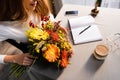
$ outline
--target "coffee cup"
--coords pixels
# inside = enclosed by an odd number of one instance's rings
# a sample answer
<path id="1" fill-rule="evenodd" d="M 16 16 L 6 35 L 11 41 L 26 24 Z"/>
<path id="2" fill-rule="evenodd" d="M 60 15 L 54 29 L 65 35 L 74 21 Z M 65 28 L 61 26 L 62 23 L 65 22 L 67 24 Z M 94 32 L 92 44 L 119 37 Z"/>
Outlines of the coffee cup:
<path id="1" fill-rule="evenodd" d="M 103 45 L 97 45 L 94 51 L 94 54 L 93 54 L 96 59 L 99 60 L 103 60 L 107 57 L 109 50 L 107 46 Z"/>

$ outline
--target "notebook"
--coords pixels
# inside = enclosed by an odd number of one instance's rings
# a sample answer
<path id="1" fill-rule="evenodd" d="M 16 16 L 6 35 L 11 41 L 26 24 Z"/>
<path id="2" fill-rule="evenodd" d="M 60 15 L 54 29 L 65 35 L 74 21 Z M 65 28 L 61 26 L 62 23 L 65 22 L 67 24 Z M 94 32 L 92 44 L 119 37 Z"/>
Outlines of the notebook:
<path id="1" fill-rule="evenodd" d="M 90 42 L 101 40 L 102 40 L 102 37 L 100 32 L 96 24 L 95 23 L 95 19 L 91 16 L 81 16 L 83 17 L 72 18 L 68 20 L 70 25 L 72 35 L 73 39 L 73 43 L 76 44 Z"/>

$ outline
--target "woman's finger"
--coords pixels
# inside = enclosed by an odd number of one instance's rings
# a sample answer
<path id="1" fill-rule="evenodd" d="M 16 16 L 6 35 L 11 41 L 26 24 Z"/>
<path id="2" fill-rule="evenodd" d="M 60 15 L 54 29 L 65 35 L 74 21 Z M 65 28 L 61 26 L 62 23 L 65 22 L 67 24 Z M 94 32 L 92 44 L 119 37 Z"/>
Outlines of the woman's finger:
<path id="1" fill-rule="evenodd" d="M 29 54 L 28 52 L 26 55 L 28 58 L 34 58 L 34 56 Z"/>
<path id="2" fill-rule="evenodd" d="M 23 65 L 27 66 L 32 64 L 34 62 L 32 61 L 25 61 L 24 60 Z"/>

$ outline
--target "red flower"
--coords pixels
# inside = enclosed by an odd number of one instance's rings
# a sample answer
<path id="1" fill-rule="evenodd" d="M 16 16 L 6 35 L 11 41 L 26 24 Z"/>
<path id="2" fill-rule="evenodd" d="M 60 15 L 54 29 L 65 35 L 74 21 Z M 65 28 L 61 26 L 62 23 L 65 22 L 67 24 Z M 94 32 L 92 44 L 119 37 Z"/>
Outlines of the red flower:
<path id="1" fill-rule="evenodd" d="M 35 28 L 36 26 L 36 24 L 35 26 L 31 20 L 29 23 L 29 25 L 30 27 Z"/>
<path id="2" fill-rule="evenodd" d="M 54 32 L 50 34 L 52 35 L 50 36 L 54 39 L 52 40 L 59 41 L 58 34 Z"/>
<path id="3" fill-rule="evenodd" d="M 50 18 L 50 16 L 43 16 L 42 14 L 41 19 L 41 21 L 48 21 Z"/>
<path id="4" fill-rule="evenodd" d="M 49 30 L 48 32 L 54 41 L 59 41 L 59 37 L 57 33 L 52 30 Z"/>
<path id="5" fill-rule="evenodd" d="M 60 62 L 60 63 L 63 68 L 67 67 L 68 63 L 68 52 L 64 50 L 60 53 L 63 53 L 61 54 L 62 58 Z"/>

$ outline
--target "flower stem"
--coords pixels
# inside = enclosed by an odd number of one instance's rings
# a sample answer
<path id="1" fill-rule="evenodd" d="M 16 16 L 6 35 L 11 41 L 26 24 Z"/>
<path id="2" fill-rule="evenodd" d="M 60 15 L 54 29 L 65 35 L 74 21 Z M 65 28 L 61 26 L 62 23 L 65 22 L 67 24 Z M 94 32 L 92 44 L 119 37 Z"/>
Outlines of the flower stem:
<path id="1" fill-rule="evenodd" d="M 37 58 L 36 56 L 33 62 L 28 71 L 30 72 L 32 68 L 32 67 L 34 64 Z"/>

